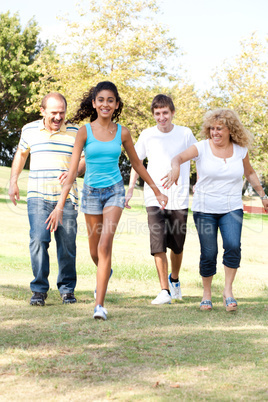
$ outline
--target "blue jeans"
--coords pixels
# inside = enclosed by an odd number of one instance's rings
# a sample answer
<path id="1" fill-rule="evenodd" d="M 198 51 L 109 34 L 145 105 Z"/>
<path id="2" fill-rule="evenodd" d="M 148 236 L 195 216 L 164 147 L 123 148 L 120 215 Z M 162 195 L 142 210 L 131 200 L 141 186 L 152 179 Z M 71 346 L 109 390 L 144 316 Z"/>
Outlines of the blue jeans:
<path id="1" fill-rule="evenodd" d="M 55 207 L 57 203 L 45 201 L 42 199 L 34 198 L 27 201 L 28 216 L 30 225 L 30 251 L 32 268 L 35 279 L 31 282 L 30 287 L 33 292 L 39 292 L 46 293 L 49 289 L 49 283 L 48 279 L 49 273 L 49 257 L 48 250 L 51 239 L 51 231 L 46 229 L 47 225 L 45 222 L 48 217 Z M 54 233 L 57 249 L 57 255 L 59 271 L 58 270 L 57 286 L 61 294 L 66 293 L 72 293 L 76 285 L 76 245 L 77 223 L 77 213 L 71 201 L 67 200 L 64 207 L 63 218 L 63 223 L 59 225 L 57 229 Z"/>
<path id="2" fill-rule="evenodd" d="M 193 215 L 199 238 L 201 250 L 200 263 L 200 275 L 203 277 L 208 277 L 216 274 L 216 268 L 218 249 L 217 239 L 218 229 L 219 227 L 222 238 L 224 251 L 223 258 L 223 264 L 228 267 L 235 269 L 239 267 L 241 258 L 241 238 L 243 215 L 243 209 L 239 209 L 225 214 L 215 214 L 198 212 L 194 212 Z"/>

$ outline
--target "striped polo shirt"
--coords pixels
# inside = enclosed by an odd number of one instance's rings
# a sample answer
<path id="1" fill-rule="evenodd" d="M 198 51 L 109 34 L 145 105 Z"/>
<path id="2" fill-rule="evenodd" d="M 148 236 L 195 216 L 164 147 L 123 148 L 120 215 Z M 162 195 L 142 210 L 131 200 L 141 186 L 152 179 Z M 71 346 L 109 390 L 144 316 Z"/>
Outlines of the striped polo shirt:
<path id="1" fill-rule="evenodd" d="M 30 150 L 31 157 L 30 164 L 27 199 L 32 198 L 41 198 L 47 201 L 58 202 L 62 187 L 58 178 L 62 172 L 69 170 L 70 162 L 78 127 L 68 123 L 61 126 L 60 130 L 54 133 L 50 133 L 44 126 L 43 119 L 29 123 L 23 127 L 19 144 L 19 148 L 23 151 Z M 72 203 L 76 206 L 78 205 L 78 193 L 77 184 L 75 180 L 67 198 L 71 199 Z"/>

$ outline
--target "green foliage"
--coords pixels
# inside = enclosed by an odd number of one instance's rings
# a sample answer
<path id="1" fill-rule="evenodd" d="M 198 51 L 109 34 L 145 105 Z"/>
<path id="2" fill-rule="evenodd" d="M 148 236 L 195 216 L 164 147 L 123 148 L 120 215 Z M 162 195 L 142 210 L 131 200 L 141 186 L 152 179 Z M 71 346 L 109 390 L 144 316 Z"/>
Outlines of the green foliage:
<path id="1" fill-rule="evenodd" d="M 41 99 L 50 91 L 60 91 L 65 95 L 68 102 L 67 118 L 72 117 L 78 106 L 83 93 L 100 81 L 107 80 L 113 81 L 117 86 L 124 105 L 120 123 L 128 127 L 135 143 L 142 129 L 155 124 L 149 108 L 153 97 L 159 93 L 171 94 L 176 107 L 174 124 L 189 126 L 198 140 L 203 117 L 205 110 L 220 107 L 229 107 L 236 110 L 245 126 L 252 131 L 255 137 L 254 147 L 251 151 L 251 162 L 263 180 L 267 182 L 268 172 L 267 156 L 268 150 L 268 90 L 267 77 L 268 73 L 267 44 L 260 43 L 255 35 L 241 43 L 241 52 L 235 59 L 224 63 L 214 76 L 214 87 L 201 96 L 187 80 L 180 77 L 182 53 L 176 45 L 167 28 L 157 21 L 155 17 L 161 10 L 159 0 L 84 0 L 77 7 L 79 17 L 75 20 L 65 18 L 67 34 L 56 44 L 61 51 L 61 56 L 57 55 L 54 48 L 38 41 L 39 30 L 35 21 L 31 19 L 23 32 L 17 14 L 12 17 L 8 13 L 0 15 L 0 55 L 0 109 L 1 127 L 0 138 L 2 146 L 0 153 L 0 163 L 9 165 L 18 141 L 21 127 L 26 123 L 38 117 Z"/>
<path id="2" fill-rule="evenodd" d="M 47 43 L 46 45 L 42 50 L 36 57 L 31 67 L 33 71 L 37 74 L 38 80 L 31 82 L 29 87 L 31 96 L 28 100 L 26 110 L 27 114 L 39 110 L 42 98 L 50 92 L 61 92 L 62 88 L 62 83 L 58 80 L 57 75 L 61 68 L 59 61 L 59 57 L 55 51 L 55 48 Z"/>
<path id="3" fill-rule="evenodd" d="M 176 66 L 180 64 L 178 60 L 181 54 L 175 44 L 175 40 L 169 36 L 168 29 L 153 20 L 159 11 L 158 0 L 106 0 L 102 1 L 89 0 L 82 3 L 78 11 L 79 17 L 77 21 L 65 19 L 67 35 L 57 43 L 63 51 L 61 65 L 57 66 L 44 77 L 42 83 L 42 88 L 33 107 L 36 108 L 45 92 L 55 89 L 55 85 L 59 84 L 58 89 L 62 90 L 68 101 L 68 108 L 67 117 L 72 116 L 77 108 L 83 93 L 100 81 L 109 80 L 117 85 L 124 104 L 123 112 L 120 122 L 129 128 L 134 140 L 143 129 L 152 123 L 150 108 L 151 100 L 156 93 L 153 88 L 161 82 L 168 84 L 178 78 L 178 71 L 171 70 L 171 60 L 176 59 Z M 55 81 L 51 81 L 52 75 Z"/>
<path id="4" fill-rule="evenodd" d="M 174 78 L 174 73 L 169 73 L 168 59 L 178 50 L 173 39 L 168 36 L 168 30 L 159 23 L 154 22 L 153 17 L 160 11 L 157 0 L 90 0 L 82 3 L 82 7 L 79 12 L 80 17 L 79 23 L 66 20 L 69 36 L 65 40 L 63 44 L 68 47 L 72 61 L 87 64 L 91 71 L 91 75 L 109 76 L 114 72 L 120 72 L 120 77 L 122 81 L 135 84 L 146 77 L 146 82 L 153 77 L 163 77 Z"/>
<path id="5" fill-rule="evenodd" d="M 218 270 L 212 285 L 213 309 L 210 313 L 199 311 L 199 304 L 202 297 L 202 283 L 198 273 L 199 251 L 199 242 L 192 215 L 187 218 L 187 235 L 180 278 L 184 300 L 170 305 L 152 306 L 151 301 L 159 291 L 159 281 L 153 258 L 150 254 L 147 218 L 141 190 L 135 189 L 131 210 L 124 210 L 115 236 L 113 250 L 113 262 L 114 273 L 109 284 L 105 302 L 108 313 L 108 321 L 93 320 L 94 299 L 93 294 L 96 284 L 96 268 L 90 257 L 88 246 L 88 237 L 83 214 L 78 214 L 77 261 L 78 282 L 75 292 L 78 302 L 73 305 L 63 305 L 56 285 L 58 272 L 55 242 L 53 236 L 49 248 L 51 268 L 49 277 L 50 287 L 45 307 L 34 307 L 29 305 L 31 294 L 29 286 L 32 276 L 29 252 L 29 226 L 26 206 L 20 204 L 16 207 L 6 203 L 0 203 L 1 223 L 4 229 L 0 233 L 0 321 L 0 387 L 1 401 L 30 400 L 45 394 L 44 401 L 64 400 L 85 401 L 97 400 L 140 401 L 267 401 L 267 320 L 268 316 L 267 299 L 267 262 L 268 252 L 265 246 L 268 233 L 268 222 L 263 215 L 246 217 L 242 234 L 242 261 L 234 286 L 235 296 L 238 302 L 238 312 L 226 313 L 222 303 L 222 294 L 224 283 L 221 247 L 219 247 Z M 10 168 L 0 167 L 0 187 L 7 188 Z M 28 172 L 23 171 L 18 183 L 20 188 L 26 189 Z"/>
<path id="6" fill-rule="evenodd" d="M 214 88 L 206 94 L 207 104 L 209 108 L 222 107 L 228 107 L 237 111 L 243 123 L 254 135 L 254 145 L 251 154 L 252 163 L 257 172 L 259 172 L 263 178 L 268 178 L 268 139 L 267 135 L 268 127 L 268 81 L 267 83 L 268 71 L 267 44 L 262 44 L 257 38 L 254 33 L 250 38 L 241 43 L 241 53 L 231 62 L 226 61 L 222 67 L 214 76 L 215 84 Z"/>
<path id="7" fill-rule="evenodd" d="M 199 138 L 199 134 L 205 109 L 201 104 L 201 100 L 194 88 L 195 85 L 179 80 L 176 85 L 171 88 L 170 94 L 174 102 L 176 109 L 176 111 L 174 119 L 174 123 L 180 125 L 185 126 L 190 128 L 198 140 Z M 166 93 L 167 91 L 163 92 Z"/>
<path id="8" fill-rule="evenodd" d="M 57 90 L 62 91 L 66 97 L 68 102 L 67 117 L 71 117 L 74 113 L 84 92 L 101 80 L 112 80 L 117 86 L 124 103 L 123 113 L 120 119 L 121 124 L 128 127 L 135 142 L 143 128 L 156 124 L 150 112 L 150 105 L 154 96 L 159 93 L 169 93 L 174 99 L 177 109 L 175 123 L 189 126 L 196 135 L 199 130 L 202 111 L 198 97 L 194 90 L 193 86 L 179 78 L 181 52 L 175 44 L 175 40 L 170 36 L 167 28 L 155 21 L 155 17 L 160 10 L 157 0 L 145 0 L 141 1 L 133 0 L 91 0 L 82 2 L 78 10 L 79 17 L 76 22 L 65 18 L 67 35 L 57 43 L 63 51 L 60 63 L 56 63 L 43 53 L 37 60 L 34 65 L 41 76 L 39 92 L 35 90 L 35 95 L 28 110 L 37 110 L 42 98 L 47 92 Z M 175 70 L 174 65 L 179 66 Z"/>
<path id="9" fill-rule="evenodd" d="M 18 142 L 20 131 L 23 125 L 35 119 L 40 115 L 32 109 L 31 113 L 26 113 L 25 109 L 31 97 L 30 87 L 32 82 L 38 82 L 39 78 L 39 73 L 32 67 L 36 58 L 42 51 L 44 46 L 38 39 L 39 29 L 34 19 L 30 20 L 23 31 L 17 14 L 11 16 L 9 12 L 0 14 L 0 94 L 0 139 L 1 143 L 0 158 L 0 163 L 8 166 L 11 162 L 15 148 Z"/>

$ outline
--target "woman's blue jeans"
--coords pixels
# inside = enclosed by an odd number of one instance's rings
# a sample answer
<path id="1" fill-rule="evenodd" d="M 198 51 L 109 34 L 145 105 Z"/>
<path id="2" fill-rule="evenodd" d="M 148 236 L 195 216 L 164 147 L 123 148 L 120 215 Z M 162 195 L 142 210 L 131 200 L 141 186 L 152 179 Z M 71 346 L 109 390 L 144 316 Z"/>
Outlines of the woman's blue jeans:
<path id="1" fill-rule="evenodd" d="M 241 258 L 241 238 L 243 215 L 243 209 L 239 209 L 225 214 L 215 214 L 198 212 L 194 212 L 193 215 L 195 224 L 198 234 L 201 248 L 200 265 L 200 275 L 203 277 L 208 277 L 216 274 L 216 270 L 218 249 L 217 237 L 219 228 L 222 237 L 224 250 L 223 259 L 223 264 L 227 267 L 235 269 L 239 267 Z"/>
<path id="2" fill-rule="evenodd" d="M 45 201 L 42 199 L 34 198 L 27 201 L 28 216 L 30 225 L 30 252 L 32 268 L 34 279 L 29 286 L 33 292 L 39 292 L 46 293 L 49 289 L 49 283 L 48 279 L 49 273 L 49 257 L 48 250 L 51 239 L 51 231 L 46 229 L 47 225 L 45 222 L 48 217 L 55 207 L 57 203 Z M 67 200 L 64 207 L 63 216 L 63 223 L 59 225 L 57 229 L 54 233 L 57 249 L 58 269 L 59 267 L 57 282 L 57 286 L 61 294 L 74 292 L 76 284 L 76 245 L 77 223 L 77 213 L 71 201 Z"/>

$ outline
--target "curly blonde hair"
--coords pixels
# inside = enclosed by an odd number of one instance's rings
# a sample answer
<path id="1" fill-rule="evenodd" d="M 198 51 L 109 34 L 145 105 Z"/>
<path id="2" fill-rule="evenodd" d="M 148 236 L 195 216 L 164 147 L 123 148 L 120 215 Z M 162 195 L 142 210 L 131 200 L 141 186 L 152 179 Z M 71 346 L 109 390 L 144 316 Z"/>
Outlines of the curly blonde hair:
<path id="1" fill-rule="evenodd" d="M 242 147 L 250 148 L 252 144 L 253 140 L 253 135 L 244 127 L 239 118 L 238 114 L 234 111 L 230 109 L 218 109 L 211 111 L 207 112 L 204 117 L 204 121 L 201 130 L 201 134 L 206 138 L 211 138 L 210 133 L 210 127 L 216 123 L 225 125 L 229 129 L 230 133 L 231 141 Z"/>

